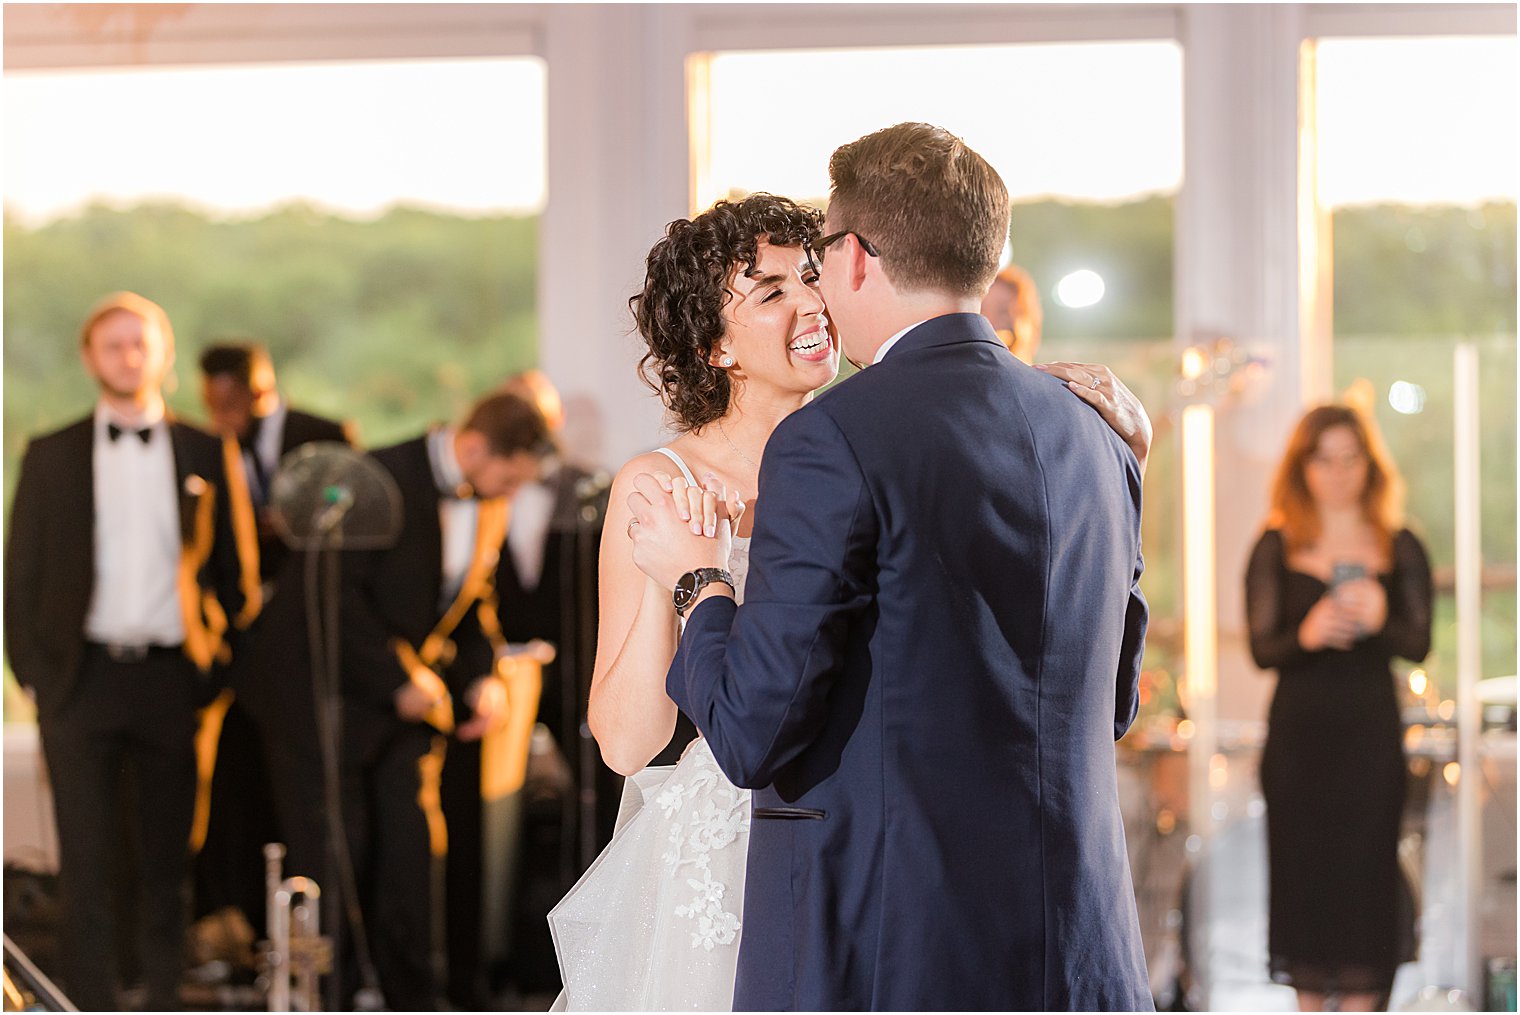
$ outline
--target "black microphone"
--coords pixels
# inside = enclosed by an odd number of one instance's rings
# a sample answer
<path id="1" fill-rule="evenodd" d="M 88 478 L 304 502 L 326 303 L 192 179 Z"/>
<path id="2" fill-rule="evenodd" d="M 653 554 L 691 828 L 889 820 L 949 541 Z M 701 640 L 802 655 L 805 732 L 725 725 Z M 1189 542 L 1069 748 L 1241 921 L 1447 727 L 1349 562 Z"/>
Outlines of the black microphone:
<path id="1" fill-rule="evenodd" d="M 552 478 L 546 481 L 556 492 L 554 509 L 549 522 L 549 531 L 558 533 L 573 532 L 585 525 L 595 524 L 605 511 L 607 494 L 611 486 L 612 478 L 607 472 L 599 470 L 595 473 L 577 476 L 572 480 L 567 476 L 561 476 L 557 481 Z"/>
<path id="2" fill-rule="evenodd" d="M 606 470 L 599 470 L 593 474 L 583 477 L 576 482 L 574 490 L 580 520 L 586 523 L 593 523 L 606 512 L 608 495 L 614 478 Z"/>
<path id="3" fill-rule="evenodd" d="M 613 482 L 612 474 L 604 470 L 599 470 L 594 473 L 583 477 L 577 480 L 574 489 L 578 503 L 590 503 L 606 496 Z"/>

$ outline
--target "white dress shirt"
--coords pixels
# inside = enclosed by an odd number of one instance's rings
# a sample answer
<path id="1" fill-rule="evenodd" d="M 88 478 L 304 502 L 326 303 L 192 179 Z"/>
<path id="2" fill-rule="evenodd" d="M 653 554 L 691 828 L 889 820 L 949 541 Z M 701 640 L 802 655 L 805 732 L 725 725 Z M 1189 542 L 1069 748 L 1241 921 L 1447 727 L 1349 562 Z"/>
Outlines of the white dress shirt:
<path id="1" fill-rule="evenodd" d="M 523 590 L 530 592 L 536 589 L 541 581 L 547 540 L 556 504 L 556 493 L 553 475 L 546 475 L 537 481 L 525 484 L 520 488 L 514 497 L 507 540 L 517 576 Z"/>
<path id="2" fill-rule="evenodd" d="M 169 429 L 162 404 L 133 425 L 122 422 L 101 402 L 94 413 L 95 433 L 92 464 L 94 497 L 94 590 L 85 625 L 86 639 L 111 644 L 176 646 L 186 638 L 177 580 L 181 552 L 178 485 Z M 114 422 L 125 431 L 113 442 L 108 435 L 108 424 Z M 146 427 L 151 438 L 144 444 L 137 431 Z"/>
<path id="3" fill-rule="evenodd" d="M 263 417 L 253 450 L 257 455 L 265 476 L 273 477 L 280 463 L 283 432 L 288 414 L 288 407 L 282 397 L 274 411 Z"/>
<path id="4" fill-rule="evenodd" d="M 266 416 L 259 419 L 258 433 L 251 448 L 245 445 L 241 450 L 244 471 L 251 496 L 255 505 L 268 504 L 271 492 L 263 487 L 272 480 L 279 464 L 284 425 L 288 414 L 285 402 L 281 399 L 276 409 Z"/>
<path id="5" fill-rule="evenodd" d="M 913 323 L 896 333 L 879 348 L 872 362 L 873 365 L 881 362 L 892 348 L 909 332 L 929 319 Z"/>
<path id="6" fill-rule="evenodd" d="M 442 537 L 442 584 L 440 609 L 447 609 L 461 587 L 473 556 L 478 515 L 478 502 L 473 499 L 452 498 L 444 495 L 439 508 Z M 450 427 L 438 427 L 427 436 L 427 447 L 434 477 L 440 492 L 457 490 L 466 482 L 453 448 L 454 429 Z"/>

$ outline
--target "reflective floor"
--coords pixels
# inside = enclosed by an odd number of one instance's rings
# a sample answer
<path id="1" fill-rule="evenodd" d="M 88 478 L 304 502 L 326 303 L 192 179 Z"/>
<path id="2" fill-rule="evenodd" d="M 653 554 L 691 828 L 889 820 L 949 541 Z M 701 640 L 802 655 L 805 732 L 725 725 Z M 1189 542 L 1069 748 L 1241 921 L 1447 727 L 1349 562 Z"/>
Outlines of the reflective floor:
<path id="1" fill-rule="evenodd" d="M 1153 992 L 1159 1007 L 1223 1011 L 1297 1011 L 1293 990 L 1270 982 L 1267 973 L 1267 870 L 1265 808 L 1259 789 L 1254 745 L 1223 750 L 1211 805 L 1212 835 L 1195 835 L 1188 823 L 1188 779 L 1186 745 L 1127 751 L 1120 768 L 1121 798 Z M 1457 792 L 1444 778 L 1448 745 L 1427 743 L 1410 752 L 1410 789 L 1400 853 L 1419 900 L 1419 958 L 1397 971 L 1390 1009 L 1429 1003 L 1420 992 L 1462 984 L 1464 944 L 1457 898 Z M 1515 734 L 1485 734 L 1483 776 L 1483 870 L 1480 954 L 1514 959 L 1516 938 L 1516 833 Z M 1483 999 L 1468 999 L 1473 1008 L 1482 1008 Z"/>

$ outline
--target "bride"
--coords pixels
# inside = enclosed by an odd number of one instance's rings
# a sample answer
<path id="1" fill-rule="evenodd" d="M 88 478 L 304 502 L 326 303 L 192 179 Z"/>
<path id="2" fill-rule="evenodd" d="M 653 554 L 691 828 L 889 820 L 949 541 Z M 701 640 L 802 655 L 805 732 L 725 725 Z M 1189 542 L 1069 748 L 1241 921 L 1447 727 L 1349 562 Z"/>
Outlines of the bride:
<path id="1" fill-rule="evenodd" d="M 670 589 L 655 585 L 637 569 L 622 534 L 633 521 L 626 500 L 639 473 L 665 474 L 682 518 L 707 535 L 731 541 L 730 567 L 741 602 L 748 560 L 749 517 L 764 506 L 731 500 L 725 512 L 739 524 L 719 523 L 715 490 L 756 491 L 763 448 L 778 423 L 838 375 L 839 344 L 818 291 L 813 246 L 821 233 L 822 213 L 780 197 L 758 193 L 737 202 L 722 201 L 694 219 L 675 221 L 647 256 L 645 287 L 629 301 L 647 348 L 640 369 L 659 393 L 679 434 L 668 446 L 634 458 L 622 467 L 612 488 L 599 562 L 600 623 L 588 718 L 607 765 L 628 778 L 614 840 L 549 916 L 565 986 L 556 1010 L 729 1010 L 742 928 L 742 901 L 750 817 L 749 791 L 736 788 L 721 774 L 711 752 L 665 693 L 665 673 L 675 653 L 680 628 Z M 1104 366 L 1053 363 L 1043 368 L 1067 381 L 1133 447 L 1143 466 L 1150 441 L 1149 425 L 1136 399 Z M 647 766 L 684 747 L 674 768 Z"/>

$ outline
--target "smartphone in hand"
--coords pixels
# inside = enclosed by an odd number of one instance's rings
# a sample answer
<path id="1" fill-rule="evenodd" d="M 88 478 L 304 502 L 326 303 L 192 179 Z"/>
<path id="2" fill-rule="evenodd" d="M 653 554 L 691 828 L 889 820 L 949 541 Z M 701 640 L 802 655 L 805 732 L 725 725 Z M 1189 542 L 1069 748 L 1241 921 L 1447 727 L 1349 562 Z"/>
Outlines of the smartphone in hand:
<path id="1" fill-rule="evenodd" d="M 1343 584 L 1366 577 L 1368 571 L 1363 563 L 1342 561 L 1334 564 L 1332 570 L 1329 582 L 1329 588 L 1333 591 Z"/>
<path id="2" fill-rule="evenodd" d="M 1332 599 L 1336 599 L 1339 606 L 1345 605 L 1337 593 L 1342 585 L 1367 577 L 1367 569 L 1363 563 L 1342 561 L 1333 564 L 1328 591 Z M 1360 640 L 1366 633 L 1361 622 L 1357 621 L 1354 625 L 1354 638 Z"/>

